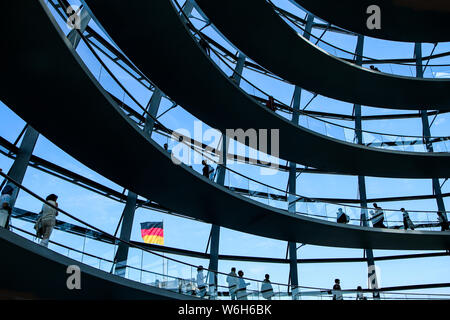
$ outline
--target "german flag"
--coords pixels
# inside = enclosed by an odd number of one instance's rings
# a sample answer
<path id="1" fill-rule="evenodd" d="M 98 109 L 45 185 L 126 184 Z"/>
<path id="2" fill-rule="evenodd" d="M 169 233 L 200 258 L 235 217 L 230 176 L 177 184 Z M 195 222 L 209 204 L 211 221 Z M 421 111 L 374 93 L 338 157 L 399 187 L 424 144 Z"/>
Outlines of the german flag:
<path id="1" fill-rule="evenodd" d="M 143 239 L 145 243 L 152 244 L 164 245 L 164 241 L 163 222 L 143 222 L 145 223 L 141 223 L 141 234 Z"/>

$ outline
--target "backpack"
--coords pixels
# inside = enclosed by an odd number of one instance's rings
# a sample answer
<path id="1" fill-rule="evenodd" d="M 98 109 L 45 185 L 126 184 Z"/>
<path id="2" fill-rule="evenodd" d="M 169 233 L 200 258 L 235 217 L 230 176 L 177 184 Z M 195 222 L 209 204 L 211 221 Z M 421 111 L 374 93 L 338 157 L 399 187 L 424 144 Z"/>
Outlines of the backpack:
<path id="1" fill-rule="evenodd" d="M 350 219 L 349 215 L 345 214 L 346 219 L 346 223 L 349 223 L 350 221 Z"/>
<path id="2" fill-rule="evenodd" d="M 36 237 L 38 238 L 42 238 L 43 236 L 42 219 L 42 212 L 41 212 L 38 218 L 35 223 L 34 228 L 36 232 Z"/>

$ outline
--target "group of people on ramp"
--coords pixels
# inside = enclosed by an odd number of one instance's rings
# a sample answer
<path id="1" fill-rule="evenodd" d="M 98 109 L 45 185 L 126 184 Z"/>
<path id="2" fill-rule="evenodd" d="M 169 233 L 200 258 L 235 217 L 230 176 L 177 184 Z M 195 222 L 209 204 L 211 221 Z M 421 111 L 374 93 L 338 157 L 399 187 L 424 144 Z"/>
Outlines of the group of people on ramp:
<path id="1" fill-rule="evenodd" d="M 374 210 L 370 210 L 370 218 L 367 219 L 367 222 L 371 221 L 374 228 L 387 228 L 385 221 L 385 212 L 377 203 L 373 203 Z M 415 230 L 417 227 L 413 222 L 410 217 L 409 213 L 405 208 L 401 208 L 400 211 L 402 214 L 403 222 L 403 226 L 402 226 L 404 230 Z M 441 231 L 449 231 L 449 223 L 447 218 L 445 214 L 441 211 L 437 211 L 437 225 L 441 227 Z M 349 215 L 344 212 L 342 208 L 339 208 L 337 212 L 337 217 L 336 219 L 337 223 L 341 223 L 345 224 L 349 223 L 351 219 L 350 219 Z"/>
<path id="2" fill-rule="evenodd" d="M 226 277 L 226 281 L 228 285 L 228 293 L 232 301 L 233 300 L 248 300 L 248 296 L 252 294 L 252 292 L 248 292 L 247 287 L 251 284 L 245 281 L 244 277 L 244 272 L 240 269 L 236 274 L 236 269 L 237 268 L 233 267 Z M 207 285 L 205 281 L 206 277 L 203 273 L 204 268 L 200 265 L 197 269 L 197 294 L 203 299 L 207 294 Z M 269 274 L 265 274 L 265 278 L 261 283 L 261 287 L 259 293 L 255 291 L 255 293 L 261 294 L 264 299 L 271 300 L 274 295 L 274 293 Z"/>

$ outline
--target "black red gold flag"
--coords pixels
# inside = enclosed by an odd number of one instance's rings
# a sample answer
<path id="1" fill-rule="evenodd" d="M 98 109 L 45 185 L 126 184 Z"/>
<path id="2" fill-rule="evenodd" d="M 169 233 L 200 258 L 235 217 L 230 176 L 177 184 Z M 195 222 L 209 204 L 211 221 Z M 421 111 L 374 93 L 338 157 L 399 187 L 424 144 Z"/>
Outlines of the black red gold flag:
<path id="1" fill-rule="evenodd" d="M 141 234 L 143 239 L 145 243 L 154 244 L 164 245 L 164 237 L 163 222 L 143 222 L 145 223 L 141 223 Z"/>

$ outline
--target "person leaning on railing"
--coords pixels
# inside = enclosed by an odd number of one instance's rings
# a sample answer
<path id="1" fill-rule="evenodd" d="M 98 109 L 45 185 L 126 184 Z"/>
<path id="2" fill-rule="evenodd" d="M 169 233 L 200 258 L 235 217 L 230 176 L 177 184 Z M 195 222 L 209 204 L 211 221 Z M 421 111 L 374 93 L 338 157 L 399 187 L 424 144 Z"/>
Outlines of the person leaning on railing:
<path id="1" fill-rule="evenodd" d="M 237 300 L 247 300 L 248 298 L 247 299 L 248 293 L 247 295 L 246 287 L 250 285 L 250 283 L 246 283 L 243 277 L 244 274 L 242 270 L 238 271 L 239 278 L 238 281 L 238 288 L 236 292 L 237 296 Z"/>
<path id="2" fill-rule="evenodd" d="M 270 109 L 270 110 L 275 112 L 276 110 L 275 101 L 273 97 L 274 96 L 269 96 L 266 102 L 266 107 Z"/>
<path id="3" fill-rule="evenodd" d="M 202 160 L 203 169 L 202 170 L 202 175 L 211 180 L 214 180 L 214 169 L 211 165 L 207 164 L 206 160 Z"/>
<path id="4" fill-rule="evenodd" d="M 56 217 L 58 214 L 58 210 L 53 207 L 59 207 L 57 202 L 58 196 L 54 194 L 50 194 L 45 200 L 53 206 L 49 206 L 48 204 L 44 203 L 42 207 L 41 216 L 39 217 L 41 225 L 40 227 L 41 229 L 40 233 L 42 234 L 42 239 L 40 243 L 43 247 L 48 247 L 49 239 L 56 223 Z"/>
<path id="5" fill-rule="evenodd" d="M 210 56 L 210 47 L 209 43 L 205 40 L 206 39 L 200 38 L 199 43 L 200 46 L 207 55 Z"/>
<path id="6" fill-rule="evenodd" d="M 232 266 L 231 271 L 226 278 L 226 282 L 228 283 L 229 294 L 231 298 L 231 300 L 236 300 L 236 292 L 238 285 L 239 280 L 237 275 L 236 272 L 236 268 Z"/>
<path id="7" fill-rule="evenodd" d="M 200 265 L 197 269 L 197 285 L 199 296 L 203 298 L 206 294 L 206 288 L 205 277 L 203 273 L 203 266 Z"/>
<path id="8" fill-rule="evenodd" d="M 415 229 L 415 225 L 414 224 L 411 220 L 409 216 L 408 210 L 407 212 L 404 208 L 402 208 L 400 209 L 403 214 L 403 220 L 404 228 L 405 230 L 409 229 L 413 230 Z"/>
<path id="9" fill-rule="evenodd" d="M 0 227 L 5 228 L 9 227 L 8 226 L 9 217 L 10 215 L 12 210 L 11 205 L 11 198 L 14 191 L 14 189 L 11 185 L 7 184 L 3 189 L 1 193 L 0 208 Z"/>
<path id="10" fill-rule="evenodd" d="M 270 278 L 269 274 L 265 274 L 265 278 L 261 286 L 261 293 L 263 297 L 264 298 L 268 300 L 272 300 L 271 299 L 274 295 L 273 288 L 272 286 L 269 278 Z"/>
<path id="11" fill-rule="evenodd" d="M 356 300 L 366 300 L 368 299 L 364 296 L 363 291 L 361 286 L 359 286 L 358 285 L 357 290 Z"/>
<path id="12" fill-rule="evenodd" d="M 333 287 L 333 300 L 343 300 L 343 295 L 342 295 L 340 283 L 340 279 L 335 279 L 335 283 Z"/>
<path id="13" fill-rule="evenodd" d="M 344 212 L 343 212 L 342 208 L 339 208 L 337 213 L 337 223 L 341 223 L 346 224 L 350 222 L 350 217 Z"/>

